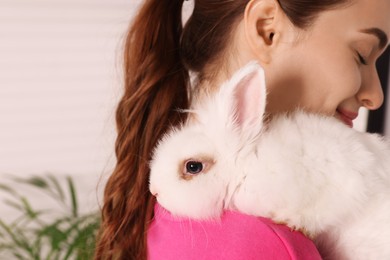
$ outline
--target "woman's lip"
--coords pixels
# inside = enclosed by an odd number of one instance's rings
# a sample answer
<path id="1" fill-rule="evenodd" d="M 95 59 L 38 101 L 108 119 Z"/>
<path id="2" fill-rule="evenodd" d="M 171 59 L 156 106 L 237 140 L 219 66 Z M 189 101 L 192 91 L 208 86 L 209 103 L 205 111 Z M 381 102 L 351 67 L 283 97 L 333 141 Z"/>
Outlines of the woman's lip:
<path id="1" fill-rule="evenodd" d="M 347 125 L 352 128 L 353 126 L 353 120 L 357 118 L 358 114 L 358 113 L 345 110 L 341 109 L 337 109 L 337 112 L 341 120 Z"/>

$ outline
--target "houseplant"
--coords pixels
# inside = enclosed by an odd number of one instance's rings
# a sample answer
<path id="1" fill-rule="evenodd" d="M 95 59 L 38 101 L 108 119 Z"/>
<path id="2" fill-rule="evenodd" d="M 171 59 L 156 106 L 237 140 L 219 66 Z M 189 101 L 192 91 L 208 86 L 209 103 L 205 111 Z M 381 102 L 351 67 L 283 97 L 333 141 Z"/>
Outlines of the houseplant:
<path id="1" fill-rule="evenodd" d="M 81 213 L 79 207 L 79 199 L 75 187 L 74 182 L 71 177 L 67 176 L 61 179 L 49 174 L 44 176 L 34 176 L 26 178 L 11 178 L 11 182 L 6 184 L 0 184 L 0 190 L 7 196 L 2 200 L 7 206 L 13 208 L 17 217 L 9 219 L 3 215 L 0 216 L 0 258 L 4 257 L 18 259 L 43 259 L 47 260 L 56 259 L 91 259 L 95 248 L 95 239 L 100 223 L 100 216 L 97 211 L 93 212 Z M 42 200 L 53 200 L 56 207 L 41 207 L 39 208 L 31 203 L 28 197 L 19 190 L 26 190 L 20 187 L 28 185 L 30 188 L 41 192 Z"/>

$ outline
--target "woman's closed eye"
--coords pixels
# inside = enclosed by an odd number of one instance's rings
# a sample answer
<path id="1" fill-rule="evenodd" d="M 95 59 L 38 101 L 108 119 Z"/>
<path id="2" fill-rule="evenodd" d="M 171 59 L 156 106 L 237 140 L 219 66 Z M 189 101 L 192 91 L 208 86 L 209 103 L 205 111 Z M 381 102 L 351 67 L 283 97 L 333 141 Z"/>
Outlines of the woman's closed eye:
<path id="1" fill-rule="evenodd" d="M 358 51 L 357 50 L 357 54 L 359 61 L 359 63 L 363 65 L 368 65 L 367 58 L 366 58 Z"/>

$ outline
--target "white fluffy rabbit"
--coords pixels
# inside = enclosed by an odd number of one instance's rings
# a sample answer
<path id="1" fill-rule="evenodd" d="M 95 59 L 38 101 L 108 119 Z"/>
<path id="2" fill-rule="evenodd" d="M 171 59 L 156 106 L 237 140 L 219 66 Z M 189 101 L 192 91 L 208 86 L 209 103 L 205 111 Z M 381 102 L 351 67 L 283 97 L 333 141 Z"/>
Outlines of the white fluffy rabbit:
<path id="1" fill-rule="evenodd" d="M 200 219 L 218 218 L 226 208 L 253 215 L 267 217 L 278 223 L 282 223 L 303 232 L 316 242 L 325 259 L 390 259 L 390 205 L 389 144 L 378 135 L 356 132 L 334 118 L 299 111 L 274 117 L 268 123 L 264 123 L 266 99 L 266 90 L 263 70 L 257 63 L 250 63 L 234 75 L 232 79 L 221 86 L 219 90 L 194 105 L 185 124 L 170 131 L 157 145 L 151 163 L 150 190 L 160 204 L 174 215 Z"/>

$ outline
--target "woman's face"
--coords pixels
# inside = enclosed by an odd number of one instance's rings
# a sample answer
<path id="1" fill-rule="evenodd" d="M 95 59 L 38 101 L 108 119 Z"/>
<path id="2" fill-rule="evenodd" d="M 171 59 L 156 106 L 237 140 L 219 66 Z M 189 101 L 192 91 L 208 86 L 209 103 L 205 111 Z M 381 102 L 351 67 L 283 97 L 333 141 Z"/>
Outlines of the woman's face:
<path id="1" fill-rule="evenodd" d="M 375 65 L 377 59 L 383 52 L 387 46 L 387 40 L 390 36 L 390 0 L 356 0 L 350 5 L 321 13 L 312 25 L 307 30 L 293 29 L 293 40 L 286 40 L 280 44 L 270 63 L 265 66 L 269 94 L 267 111 L 271 114 L 290 110 L 296 107 L 300 107 L 309 110 L 335 116 L 352 127 L 352 121 L 357 115 L 359 108 L 363 106 L 369 109 L 377 109 L 383 102 L 383 95 Z"/>

